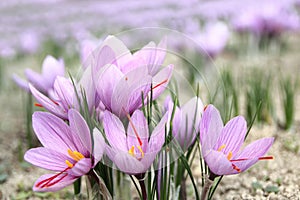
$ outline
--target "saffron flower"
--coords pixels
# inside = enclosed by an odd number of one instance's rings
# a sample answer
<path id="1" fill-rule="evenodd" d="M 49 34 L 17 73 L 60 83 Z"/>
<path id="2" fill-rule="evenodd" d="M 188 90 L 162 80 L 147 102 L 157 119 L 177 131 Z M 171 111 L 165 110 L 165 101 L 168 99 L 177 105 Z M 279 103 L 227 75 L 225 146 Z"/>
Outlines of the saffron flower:
<path id="1" fill-rule="evenodd" d="M 14 73 L 13 78 L 13 79 L 16 83 L 19 86 L 23 89 L 28 92 L 30 91 L 29 87 L 29 83 L 33 85 L 36 89 L 45 94 L 49 94 L 48 93 L 53 87 L 54 83 L 57 76 L 64 76 L 65 70 L 65 68 L 64 63 L 62 59 L 57 60 L 53 57 L 49 55 L 44 59 L 42 66 L 42 73 L 40 74 L 30 69 L 26 69 L 25 72 L 28 82 L 22 79 L 16 75 Z"/>
<path id="2" fill-rule="evenodd" d="M 179 144 L 183 150 L 184 151 L 186 151 L 194 142 L 199 131 L 199 127 L 202 113 L 203 109 L 203 105 L 201 99 L 197 97 L 194 97 L 191 99 L 185 104 L 181 107 L 176 106 L 175 111 L 173 122 L 172 134 Z M 167 105 L 170 115 L 172 111 L 174 104 L 171 100 L 167 99 Z"/>
<path id="3" fill-rule="evenodd" d="M 96 109 L 99 107 L 100 103 L 99 99 L 96 95 L 96 93 L 93 82 L 90 80 L 91 72 L 90 68 L 87 68 L 84 72 L 78 84 L 74 83 L 76 85 L 76 89 L 78 94 L 78 98 L 75 91 L 75 87 L 71 81 L 71 80 L 64 77 L 58 76 L 54 83 L 53 90 L 49 94 L 49 98 L 40 92 L 34 87 L 29 83 L 29 87 L 32 94 L 36 99 L 38 103 L 36 106 L 43 107 L 50 112 L 63 119 L 68 119 L 68 110 L 74 108 L 78 110 L 80 109 L 80 105 L 84 105 L 84 100 L 82 92 L 84 92 L 85 97 L 90 113 L 92 113 L 94 108 Z"/>
<path id="4" fill-rule="evenodd" d="M 33 128 L 38 138 L 44 147 L 40 147 L 31 149 L 26 152 L 24 158 L 28 162 L 39 167 L 59 173 L 42 175 L 34 184 L 33 189 L 34 191 L 47 192 L 57 191 L 71 184 L 80 177 L 88 173 L 98 162 L 102 157 L 105 150 L 105 142 L 103 137 L 96 127 L 91 134 L 89 129 L 85 121 L 79 113 L 76 110 L 72 109 L 68 111 L 69 126 L 61 119 L 49 113 L 43 112 L 35 112 L 33 115 Z M 94 146 L 92 146 L 92 138 L 93 136 Z"/>
<path id="5" fill-rule="evenodd" d="M 115 114 L 119 117 L 124 118 L 127 113 L 131 114 L 143 105 L 142 94 L 145 101 L 152 91 L 152 100 L 156 99 L 165 89 L 171 77 L 173 69 L 173 65 L 168 66 L 159 71 L 158 70 L 164 57 L 159 52 L 155 47 L 153 51 L 149 51 L 149 47 L 145 47 L 136 55 L 132 55 L 127 48 L 121 41 L 111 35 L 103 42 L 102 47 L 95 57 L 95 61 L 92 65 L 92 72 L 94 84 L 98 95 L 105 108 Z"/>
<path id="6" fill-rule="evenodd" d="M 202 148 L 203 157 L 211 172 L 216 175 L 227 175 L 240 173 L 246 170 L 260 160 L 273 159 L 273 156 L 263 156 L 266 154 L 273 143 L 274 139 L 273 137 L 260 139 L 248 145 L 241 151 L 241 147 L 244 141 L 247 130 L 246 120 L 241 116 L 233 117 L 224 127 L 219 111 L 212 105 L 208 105 L 204 111 L 200 125 L 200 140 Z"/>
<path id="7" fill-rule="evenodd" d="M 161 120 L 157 125 L 152 132 L 151 137 L 149 135 L 148 127 L 146 118 L 144 116 L 142 111 L 136 110 L 131 117 L 127 115 L 129 121 L 127 129 L 127 132 L 125 132 L 125 128 L 119 118 L 115 115 L 108 111 L 105 111 L 103 115 L 103 125 L 106 137 L 110 145 L 107 145 L 106 150 L 107 155 L 113 162 L 119 170 L 128 174 L 135 175 L 145 173 L 149 169 L 155 158 L 161 149 L 165 141 L 165 125 L 167 121 L 168 117 L 168 113 L 165 114 Z"/>

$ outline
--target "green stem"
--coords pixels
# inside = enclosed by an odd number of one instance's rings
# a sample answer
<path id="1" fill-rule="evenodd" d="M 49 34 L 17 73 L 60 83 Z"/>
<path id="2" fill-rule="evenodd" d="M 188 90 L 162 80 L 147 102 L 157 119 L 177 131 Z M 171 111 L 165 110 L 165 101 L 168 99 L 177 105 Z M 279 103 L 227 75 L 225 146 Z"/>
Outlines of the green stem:
<path id="1" fill-rule="evenodd" d="M 144 180 L 139 180 L 139 182 L 142 192 L 142 196 L 143 200 L 147 200 L 147 194 L 145 185 Z"/>

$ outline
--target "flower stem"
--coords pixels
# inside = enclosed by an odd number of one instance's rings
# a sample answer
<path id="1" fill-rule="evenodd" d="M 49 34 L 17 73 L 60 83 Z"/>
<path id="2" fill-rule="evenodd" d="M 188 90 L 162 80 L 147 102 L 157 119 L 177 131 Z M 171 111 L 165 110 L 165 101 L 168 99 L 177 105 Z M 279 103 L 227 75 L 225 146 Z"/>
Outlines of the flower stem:
<path id="1" fill-rule="evenodd" d="M 143 200 L 147 200 L 147 193 L 144 180 L 145 176 L 145 174 L 138 174 L 134 176 L 138 179 L 142 193 L 142 198 Z"/>
<path id="2" fill-rule="evenodd" d="M 201 196 L 201 200 L 207 200 L 208 198 L 209 191 L 211 187 L 214 182 L 214 179 L 212 180 L 208 177 L 205 178 L 205 183 L 203 188 L 202 191 Z"/>

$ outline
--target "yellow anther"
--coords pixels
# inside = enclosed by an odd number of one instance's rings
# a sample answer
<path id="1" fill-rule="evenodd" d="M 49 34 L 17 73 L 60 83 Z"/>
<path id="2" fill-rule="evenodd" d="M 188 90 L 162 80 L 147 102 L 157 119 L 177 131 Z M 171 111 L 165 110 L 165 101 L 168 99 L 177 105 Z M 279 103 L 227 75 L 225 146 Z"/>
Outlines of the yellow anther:
<path id="1" fill-rule="evenodd" d="M 217 151 L 220 151 L 226 147 L 226 145 L 224 143 L 223 145 L 219 147 Z"/>
<path id="2" fill-rule="evenodd" d="M 133 146 L 129 149 L 128 153 L 132 156 L 135 156 L 134 151 L 134 146 Z"/>
<path id="3" fill-rule="evenodd" d="M 144 153 L 141 147 L 141 146 L 138 145 L 137 147 L 138 149 L 141 153 L 142 154 L 141 157 L 142 159 L 144 157 Z"/>
<path id="4" fill-rule="evenodd" d="M 72 168 L 74 165 L 68 160 L 66 160 L 65 163 L 67 164 L 69 168 Z"/>
<path id="5" fill-rule="evenodd" d="M 68 148 L 68 153 L 73 160 L 77 161 L 77 162 L 83 158 L 85 157 L 81 154 L 81 153 L 77 151 L 73 151 L 69 149 Z"/>
<path id="6" fill-rule="evenodd" d="M 230 151 L 227 157 L 228 160 L 231 160 L 232 156 L 232 152 Z"/>

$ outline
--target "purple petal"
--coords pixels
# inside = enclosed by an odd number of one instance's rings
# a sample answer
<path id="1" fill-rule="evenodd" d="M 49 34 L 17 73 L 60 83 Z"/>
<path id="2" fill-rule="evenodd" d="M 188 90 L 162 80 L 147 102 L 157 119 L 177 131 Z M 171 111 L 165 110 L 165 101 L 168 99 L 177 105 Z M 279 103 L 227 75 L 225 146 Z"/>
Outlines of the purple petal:
<path id="1" fill-rule="evenodd" d="M 155 99 L 159 97 L 163 92 L 166 88 L 171 78 L 174 67 L 175 66 L 171 64 L 164 68 L 154 76 L 152 82 L 153 94 L 153 99 Z"/>
<path id="2" fill-rule="evenodd" d="M 260 157 L 264 156 L 268 151 L 272 145 L 274 141 L 274 138 L 262 138 L 264 139 L 257 140 L 246 146 L 238 155 L 234 156 L 233 156 L 232 160 L 239 159 L 247 159 L 249 160 L 233 162 L 236 166 L 237 166 L 243 171 L 244 171 L 250 167 L 258 161 Z"/>
<path id="3" fill-rule="evenodd" d="M 24 156 L 24 159 L 28 162 L 38 167 L 40 167 L 48 170 L 57 171 L 62 171 L 67 167 L 69 167 L 65 164 L 65 160 L 68 160 L 69 158 L 67 155 L 60 152 L 56 151 L 55 150 L 42 147 L 37 147 L 39 148 L 34 148 L 27 151 Z"/>
<path id="4" fill-rule="evenodd" d="M 44 147 L 55 150 L 64 154 L 67 154 L 68 149 L 74 150 L 76 149 L 74 145 L 73 137 L 69 127 L 67 125 L 63 120 L 49 113 L 43 112 L 35 112 L 33 115 L 32 120 L 33 128 L 39 140 L 43 145 Z"/>
<path id="5" fill-rule="evenodd" d="M 29 83 L 29 87 L 32 94 L 41 105 L 50 112 L 64 119 L 67 119 L 67 112 L 61 107 L 44 95 L 37 90 L 30 84 Z"/>
<path id="6" fill-rule="evenodd" d="M 35 186 L 42 181 L 52 177 L 56 175 L 57 174 L 47 174 L 43 175 L 35 182 L 33 187 L 33 191 L 38 192 L 55 192 L 60 190 L 72 184 L 78 177 L 75 177 L 71 175 L 62 174 L 53 180 L 52 182 L 58 181 L 61 177 L 62 178 L 60 181 L 55 184 L 51 186 L 42 188 L 41 188 Z"/>
<path id="7" fill-rule="evenodd" d="M 141 98 L 142 91 L 145 95 L 146 94 L 150 91 L 151 78 L 148 74 L 147 76 L 147 72 L 148 71 L 143 68 L 138 68 L 136 69 L 131 71 L 123 76 L 118 82 L 118 83 L 114 89 L 111 99 L 111 102 L 112 112 L 119 116 L 123 117 L 126 113 L 130 113 L 130 114 L 139 107 L 140 107 L 142 103 L 142 96 Z"/>
<path id="8" fill-rule="evenodd" d="M 25 74 L 29 82 L 30 83 L 40 91 L 46 94 L 47 92 L 52 86 L 50 88 L 47 84 L 44 79 L 39 73 L 35 72 L 30 69 L 26 69 L 25 72 Z"/>
<path id="9" fill-rule="evenodd" d="M 121 150 L 127 152 L 128 150 L 126 143 L 126 137 L 124 127 L 122 123 L 119 119 L 119 118 L 115 116 L 115 115 L 108 111 L 105 111 L 103 115 L 103 126 L 105 133 L 107 139 L 109 143 L 112 147 L 113 148 Z"/>
<path id="10" fill-rule="evenodd" d="M 220 134 L 216 145 L 214 148 L 216 150 L 222 146 L 223 145 L 225 145 L 223 149 L 220 151 L 227 155 L 230 151 L 234 155 L 239 151 L 244 141 L 245 136 L 247 131 L 247 127 L 246 120 L 241 116 L 237 116 L 229 121 L 222 130 Z"/>
<path id="11" fill-rule="evenodd" d="M 64 62 L 62 59 L 57 60 L 53 57 L 49 55 L 44 59 L 42 66 L 42 75 L 44 79 L 48 86 L 48 89 L 52 88 L 55 80 L 57 76 L 63 76 L 65 75 Z"/>
<path id="12" fill-rule="evenodd" d="M 91 158 L 83 158 L 77 162 L 68 172 L 69 174 L 73 176 L 78 177 L 82 176 L 88 173 L 92 167 Z"/>
<path id="13" fill-rule="evenodd" d="M 107 154 L 111 156 L 109 158 L 112 160 L 119 170 L 128 174 L 137 174 L 145 172 L 147 170 L 141 162 L 127 152 L 121 151 L 115 151 L 115 153 L 111 154 Z"/>
<path id="14" fill-rule="evenodd" d="M 176 138 L 183 150 L 186 150 L 194 141 L 199 131 L 199 127 L 202 113 L 203 109 L 203 105 L 201 99 L 196 97 L 194 97 L 185 104 L 181 109 L 181 116 L 180 131 L 177 135 Z"/>
<path id="15" fill-rule="evenodd" d="M 121 66 L 128 62 L 128 60 L 130 60 L 132 59 L 132 55 L 126 46 L 122 41 L 115 37 L 110 35 L 103 41 L 102 45 L 104 46 L 106 45 L 110 47 L 115 53 L 118 65 L 119 66 Z"/>
<path id="16" fill-rule="evenodd" d="M 90 130 L 87 124 L 84 119 L 77 110 L 74 109 L 70 109 L 68 113 L 69 124 L 72 134 L 71 136 L 73 137 L 74 145 L 78 148 L 75 148 L 85 156 L 90 156 L 92 149 L 92 144 Z"/>
<path id="17" fill-rule="evenodd" d="M 209 168 L 214 174 L 219 175 L 227 175 L 239 173 L 237 170 L 233 169 L 233 168 L 232 164 L 222 152 L 211 150 L 204 157 L 205 161 Z"/>
<path id="18" fill-rule="evenodd" d="M 74 101 L 73 99 L 75 95 L 74 88 L 74 87 L 71 81 L 65 77 L 57 76 L 57 77 L 54 83 L 54 89 L 57 99 L 54 100 L 58 101 L 56 102 L 62 105 L 66 111 L 70 109 L 74 105 Z"/>
<path id="19" fill-rule="evenodd" d="M 18 76 L 15 74 L 13 74 L 12 77 L 13 80 L 19 87 L 27 92 L 31 92 L 30 91 L 29 87 L 28 82 L 23 79 L 22 79 Z"/>
<path id="20" fill-rule="evenodd" d="M 102 135 L 98 129 L 96 128 L 94 128 L 93 131 L 93 137 L 94 145 L 93 150 L 94 150 L 93 154 L 94 158 L 94 165 L 93 167 L 100 161 L 105 151 L 106 144 L 104 139 Z"/>
<path id="21" fill-rule="evenodd" d="M 129 149 L 133 146 L 141 146 L 144 152 L 146 151 L 148 143 L 148 139 L 149 135 L 148 130 L 148 125 L 145 117 L 142 111 L 138 110 L 136 110 L 131 117 L 131 122 L 129 122 L 128 126 L 127 137 L 127 141 L 128 149 Z M 136 153 L 139 153 L 137 148 L 136 150 L 135 148 Z M 139 143 L 140 142 L 142 142 L 142 145 Z M 138 136 L 135 135 L 137 134 Z"/>
<path id="22" fill-rule="evenodd" d="M 204 111 L 202 117 L 200 124 L 200 140 L 202 148 L 202 152 L 204 156 L 214 147 L 220 134 L 223 127 L 223 123 L 219 112 L 213 105 L 208 105 Z"/>
<path id="23" fill-rule="evenodd" d="M 102 47 L 97 55 L 95 55 L 96 57 L 96 61 L 94 69 L 95 71 L 93 72 L 98 72 L 101 68 L 108 64 L 115 64 L 116 57 L 115 53 L 111 47 L 106 45 Z"/>
<path id="24" fill-rule="evenodd" d="M 158 124 L 154 129 L 151 135 L 150 141 L 149 141 L 147 153 L 156 152 L 160 151 L 165 141 L 165 127 L 169 116 L 168 111 L 163 117 Z"/>
<path id="25" fill-rule="evenodd" d="M 108 65 L 104 67 L 103 67 L 95 77 L 95 79 L 93 76 L 95 86 L 98 94 L 103 104 L 109 109 L 111 109 L 111 100 L 113 91 L 116 85 L 123 76 L 123 74 L 116 66 L 112 65 Z"/>

